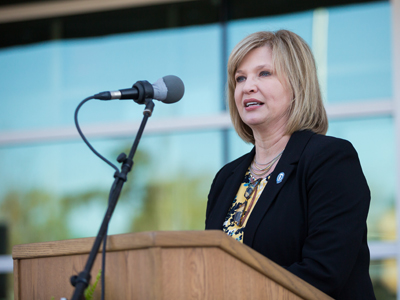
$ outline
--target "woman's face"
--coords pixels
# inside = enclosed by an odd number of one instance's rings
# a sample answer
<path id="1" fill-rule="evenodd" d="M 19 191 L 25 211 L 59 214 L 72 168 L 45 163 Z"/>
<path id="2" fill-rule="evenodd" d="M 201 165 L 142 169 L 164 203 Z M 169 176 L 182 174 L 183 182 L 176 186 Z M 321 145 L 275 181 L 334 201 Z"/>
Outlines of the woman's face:
<path id="1" fill-rule="evenodd" d="M 237 69 L 235 76 L 236 86 L 234 95 L 237 108 L 242 121 L 254 130 L 261 130 L 265 129 L 272 130 L 280 129 L 285 130 L 288 119 L 288 112 L 292 97 L 290 89 L 283 85 L 275 72 L 272 59 L 272 50 L 267 46 L 263 46 L 252 50 L 246 55 Z"/>

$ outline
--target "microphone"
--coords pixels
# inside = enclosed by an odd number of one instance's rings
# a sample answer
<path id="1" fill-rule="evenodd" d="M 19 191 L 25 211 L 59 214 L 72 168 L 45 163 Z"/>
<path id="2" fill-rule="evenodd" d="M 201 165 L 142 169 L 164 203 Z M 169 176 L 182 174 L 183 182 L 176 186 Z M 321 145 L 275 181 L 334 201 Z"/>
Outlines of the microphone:
<path id="1" fill-rule="evenodd" d="M 122 99 L 120 100 L 129 99 L 135 100 L 134 101 L 139 104 L 144 104 L 146 98 L 155 99 L 167 104 L 174 103 L 180 100 L 183 96 L 185 90 L 184 85 L 182 81 L 179 77 L 173 75 L 169 75 L 163 77 L 159 79 L 153 84 L 151 84 L 147 81 L 139 81 L 134 84 L 131 88 L 114 91 L 107 91 L 99 93 L 93 96 L 94 99 L 105 100 Z"/>

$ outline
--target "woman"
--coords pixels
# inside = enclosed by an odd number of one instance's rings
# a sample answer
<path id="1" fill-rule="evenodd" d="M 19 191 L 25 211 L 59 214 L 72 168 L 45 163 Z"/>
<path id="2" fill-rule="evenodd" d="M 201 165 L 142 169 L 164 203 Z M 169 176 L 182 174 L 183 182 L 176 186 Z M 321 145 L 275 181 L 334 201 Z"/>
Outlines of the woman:
<path id="1" fill-rule="evenodd" d="M 369 274 L 369 254 L 366 222 L 370 199 L 370 193 L 355 150 L 348 141 L 325 136 L 328 123 L 320 92 L 313 55 L 304 40 L 292 32 L 282 30 L 275 32 L 257 32 L 245 38 L 233 50 L 228 61 L 228 82 L 230 115 L 236 131 L 243 140 L 255 145 L 251 152 L 224 166 L 217 174 L 212 184 L 208 199 L 206 218 L 206 229 L 221 229 L 233 237 L 254 249 L 327 294 L 337 299 L 375 299 Z"/>

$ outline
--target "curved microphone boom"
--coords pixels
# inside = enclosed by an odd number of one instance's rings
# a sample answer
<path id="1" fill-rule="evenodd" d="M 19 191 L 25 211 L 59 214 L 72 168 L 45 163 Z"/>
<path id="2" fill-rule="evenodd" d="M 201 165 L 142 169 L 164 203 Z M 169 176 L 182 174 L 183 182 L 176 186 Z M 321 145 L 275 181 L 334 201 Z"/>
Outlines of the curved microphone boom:
<path id="1" fill-rule="evenodd" d="M 151 84 L 147 81 L 139 81 L 134 84 L 131 88 L 114 91 L 108 91 L 99 93 L 93 96 L 94 99 L 105 100 L 121 99 L 122 100 L 127 99 L 131 99 L 140 104 L 144 104 L 145 98 L 149 98 L 161 101 L 165 103 L 174 103 L 180 100 L 183 96 L 185 90 L 184 85 L 182 81 L 179 77 L 173 75 L 169 75 L 163 77 L 159 79 L 153 84 Z"/>

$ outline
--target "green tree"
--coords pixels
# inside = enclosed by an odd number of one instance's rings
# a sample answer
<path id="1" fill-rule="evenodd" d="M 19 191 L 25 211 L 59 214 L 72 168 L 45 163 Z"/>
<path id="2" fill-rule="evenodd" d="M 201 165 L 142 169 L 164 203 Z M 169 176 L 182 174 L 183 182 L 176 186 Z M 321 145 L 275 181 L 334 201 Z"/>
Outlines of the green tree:
<path id="1" fill-rule="evenodd" d="M 209 178 L 206 176 L 192 177 L 186 174 L 181 174 L 169 181 L 163 182 L 151 182 L 146 188 L 147 193 L 144 199 L 142 209 L 140 215 L 133 220 L 132 225 L 132 231 L 174 230 L 200 230 L 204 229 L 204 225 L 206 202 L 204 187 L 204 182 L 207 182 Z"/>

